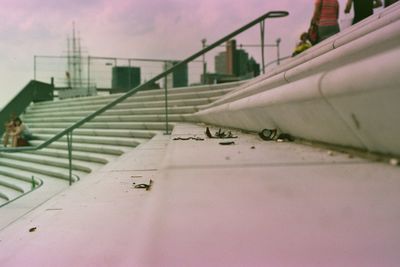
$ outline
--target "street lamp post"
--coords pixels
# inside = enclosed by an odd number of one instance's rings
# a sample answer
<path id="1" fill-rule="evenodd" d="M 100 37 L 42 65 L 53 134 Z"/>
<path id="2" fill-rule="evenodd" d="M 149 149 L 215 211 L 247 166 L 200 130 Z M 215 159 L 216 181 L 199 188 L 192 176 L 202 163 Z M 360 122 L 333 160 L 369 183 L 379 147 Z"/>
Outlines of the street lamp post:
<path id="1" fill-rule="evenodd" d="M 203 76 L 202 83 L 205 84 L 206 82 L 206 67 L 205 54 L 202 55 L 203 67 Z M 206 46 L 206 39 L 204 38 L 201 40 L 202 44 L 202 45 L 203 50 Z"/>
<path id="2" fill-rule="evenodd" d="M 277 65 L 280 65 L 280 46 L 281 38 L 277 38 L 279 39 L 276 39 L 277 55 Z"/>

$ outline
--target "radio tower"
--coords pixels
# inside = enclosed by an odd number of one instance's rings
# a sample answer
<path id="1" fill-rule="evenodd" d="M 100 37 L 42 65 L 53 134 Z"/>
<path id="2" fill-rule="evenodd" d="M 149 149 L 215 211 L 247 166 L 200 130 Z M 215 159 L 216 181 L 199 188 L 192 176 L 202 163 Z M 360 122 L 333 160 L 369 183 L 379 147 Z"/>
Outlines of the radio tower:
<path id="1" fill-rule="evenodd" d="M 67 37 L 67 42 L 68 48 L 67 52 L 68 70 L 66 74 L 67 84 L 70 89 L 79 89 L 83 88 L 82 75 L 82 60 L 80 40 L 79 35 L 77 38 L 75 31 L 75 22 L 73 22 L 72 38 Z"/>

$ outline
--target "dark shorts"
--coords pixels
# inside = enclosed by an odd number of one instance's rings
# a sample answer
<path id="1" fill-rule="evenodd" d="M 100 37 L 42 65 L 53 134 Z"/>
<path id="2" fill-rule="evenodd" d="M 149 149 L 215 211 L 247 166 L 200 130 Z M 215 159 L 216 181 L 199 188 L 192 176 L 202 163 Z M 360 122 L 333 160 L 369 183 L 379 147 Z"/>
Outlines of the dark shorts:
<path id="1" fill-rule="evenodd" d="M 339 32 L 340 30 L 339 26 L 337 25 L 333 25 L 335 26 L 319 26 L 318 29 L 319 42 L 320 42 Z"/>

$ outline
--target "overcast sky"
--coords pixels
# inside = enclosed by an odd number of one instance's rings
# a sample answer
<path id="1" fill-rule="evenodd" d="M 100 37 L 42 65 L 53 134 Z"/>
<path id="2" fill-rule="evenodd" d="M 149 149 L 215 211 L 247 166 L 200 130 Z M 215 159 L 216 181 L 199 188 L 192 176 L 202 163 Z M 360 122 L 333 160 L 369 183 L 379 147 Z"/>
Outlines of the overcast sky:
<path id="1" fill-rule="evenodd" d="M 274 43 L 279 36 L 282 40 L 281 47 L 281 56 L 290 55 L 299 35 L 308 28 L 314 0 L 138 0 L 0 0 L 0 102 L 0 106 L 4 106 L 33 76 L 33 55 L 64 55 L 67 48 L 67 36 L 71 34 L 73 20 L 79 31 L 83 46 L 89 55 L 106 57 L 183 59 L 198 51 L 201 47 L 201 39 L 206 38 L 209 44 L 234 30 L 269 11 L 276 10 L 286 10 L 290 13 L 289 17 L 270 20 L 266 22 L 266 43 Z M 240 38 L 240 43 L 249 44 L 259 43 L 259 27 L 256 27 Z M 275 57 L 276 51 L 267 47 L 267 62 Z M 340 0 L 341 16 L 340 20 L 347 19 L 343 12 L 345 0 Z"/>

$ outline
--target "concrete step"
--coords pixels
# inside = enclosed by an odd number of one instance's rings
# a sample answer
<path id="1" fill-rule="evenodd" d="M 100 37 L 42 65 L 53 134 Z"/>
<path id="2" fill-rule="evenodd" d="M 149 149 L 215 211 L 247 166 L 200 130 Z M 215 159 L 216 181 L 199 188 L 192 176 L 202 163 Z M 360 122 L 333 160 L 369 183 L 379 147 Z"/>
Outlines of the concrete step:
<path id="1" fill-rule="evenodd" d="M 79 143 L 74 140 L 73 145 L 73 151 L 79 151 L 86 152 L 103 155 L 110 155 L 119 156 L 128 151 L 130 151 L 134 148 L 130 147 L 118 146 L 99 144 Z M 48 148 L 56 149 L 61 150 L 68 150 L 67 143 L 64 141 L 56 141 L 49 145 Z M 41 144 L 44 140 L 31 140 L 30 143 L 37 146 Z M 139 144 L 148 140 L 149 139 L 137 139 L 136 137 L 135 141 Z"/>
<path id="2" fill-rule="evenodd" d="M 0 182 L 0 198 L 3 198 L 1 199 L 6 200 L 5 203 L 9 202 L 23 194 L 23 193 L 12 189 L 6 186 L 3 186 Z M 0 180 L 1 182 L 1 177 Z"/>
<path id="3" fill-rule="evenodd" d="M 55 178 L 63 179 L 69 181 L 69 174 L 67 169 L 58 167 L 45 165 L 37 163 L 29 162 L 24 161 L 24 160 L 4 158 L 5 157 L 0 157 L 0 164 L 1 168 L 6 167 L 13 169 L 17 171 L 23 171 L 27 172 L 36 177 L 36 176 L 40 177 L 41 175 L 45 175 L 50 177 Z M 88 172 L 84 172 L 75 170 L 73 172 L 74 176 L 72 180 L 77 181 L 76 176 L 81 178 L 85 176 Z"/>
<path id="4" fill-rule="evenodd" d="M 25 192 L 29 190 L 30 188 L 29 186 L 27 190 L 26 189 L 26 184 L 25 186 L 21 184 L 21 181 L 10 178 L 6 176 L 4 176 L 0 174 L 0 186 L 3 188 L 7 188 L 13 191 L 16 191 L 16 193 L 20 194 Z"/>
<path id="5" fill-rule="evenodd" d="M 244 81 L 239 81 L 241 82 L 237 82 L 218 84 L 204 85 L 175 88 L 170 88 L 169 87 L 168 92 L 170 95 L 174 94 L 178 94 L 184 92 L 199 92 L 213 90 L 233 89 L 242 84 L 246 82 Z M 164 91 L 164 89 L 160 89 L 156 90 L 146 90 L 140 91 L 136 94 L 141 96 L 144 95 L 149 95 L 162 94 Z"/>
<path id="6" fill-rule="evenodd" d="M 21 193 L 24 193 L 30 191 L 32 188 L 32 181 L 24 181 L 10 177 L 6 175 L 0 173 L 0 185 L 2 185 L 4 187 L 8 187 L 11 189 L 12 189 Z"/>
<path id="7" fill-rule="evenodd" d="M 32 172 L 23 170 L 24 169 L 16 169 L 11 167 L 5 166 L 1 166 L 0 170 L 0 174 L 4 176 L 12 178 L 16 180 L 19 180 L 25 183 L 32 184 L 32 179 L 34 179 L 36 186 L 37 186 L 41 183 L 43 178 L 52 178 L 52 177 L 44 175 L 44 174 L 38 176 L 36 175 L 32 175 Z"/>
<path id="8" fill-rule="evenodd" d="M 104 112 L 100 115 L 115 115 L 119 116 L 132 115 L 156 115 L 165 114 L 165 108 L 144 108 L 140 109 L 119 109 L 115 110 L 111 109 Z M 49 113 L 45 114 L 41 113 L 28 113 L 24 114 L 23 119 L 28 120 L 32 118 L 44 118 L 42 117 L 48 118 L 57 117 L 74 116 L 82 118 L 91 114 L 93 112 L 87 111 L 81 111 L 77 110 L 79 111 L 59 112 Z M 167 110 L 170 115 L 175 114 L 187 114 L 194 113 L 200 110 L 202 106 L 196 107 L 190 106 L 192 107 L 171 107 Z"/>
<path id="9" fill-rule="evenodd" d="M 0 197 L 4 201 L 0 201 L 0 206 L 1 206 L 21 196 L 22 195 L 32 191 L 33 187 L 33 181 L 36 187 L 42 182 L 38 179 L 34 179 L 32 182 L 32 178 L 33 177 L 29 178 L 20 174 L 16 174 L 14 170 L 7 167 L 2 166 L 0 172 Z"/>
<path id="10" fill-rule="evenodd" d="M 38 182 L 37 186 L 31 191 L 29 191 L 23 195 L 18 199 L 12 202 L 6 203 L 0 203 L 0 205 L 5 204 L 1 209 L 0 224 L 0 230 L 16 220 L 20 219 L 22 215 L 23 216 L 43 204 L 50 199 L 58 194 L 62 192 L 69 187 L 69 182 L 61 179 L 58 179 L 44 175 L 40 175 L 39 179 L 36 175 L 35 178 Z M 6 169 L 7 172 L 20 172 L 22 171 L 2 166 L 0 166 L 0 170 Z M 26 174 L 31 176 L 31 173 Z"/>
<path id="11" fill-rule="evenodd" d="M 218 99 L 218 97 L 207 97 L 205 98 L 186 99 L 172 100 L 168 100 L 168 107 L 190 106 L 194 106 L 205 105 L 210 103 Z M 165 107 L 165 101 L 155 101 L 153 102 L 148 102 L 122 103 L 118 104 L 114 107 L 111 109 L 125 109 L 142 108 L 146 108 Z"/>
<path id="12" fill-rule="evenodd" d="M 73 131 L 73 140 L 82 136 L 89 136 L 99 138 L 116 137 L 124 139 L 139 138 L 151 138 L 156 135 L 158 131 L 141 130 L 119 129 L 82 129 L 80 128 Z M 44 134 L 49 134 L 53 136 L 61 131 L 65 128 L 48 128 L 32 128 L 33 135 L 40 137 Z M 117 141 L 119 140 L 114 140 Z"/>
<path id="13" fill-rule="evenodd" d="M 73 116 L 53 117 L 44 117 L 40 116 L 32 117 L 28 115 L 30 114 L 26 114 L 22 116 L 23 122 L 29 125 L 33 124 L 31 123 L 46 122 L 65 122 L 74 123 L 78 121 L 83 117 L 79 116 Z"/>
<path id="14" fill-rule="evenodd" d="M 74 131 L 73 138 L 73 145 L 78 144 L 76 143 L 85 144 L 110 145 L 113 146 L 131 147 L 135 147 L 141 143 L 140 141 L 144 138 L 148 138 L 148 132 L 144 133 L 138 133 L 131 138 L 122 138 L 124 137 L 115 138 L 115 136 L 94 136 L 89 133 L 86 135 L 77 135 Z M 53 134 L 45 134 L 35 133 L 35 136 L 42 140 L 48 140 L 54 136 L 54 134 L 59 132 L 59 130 L 55 130 Z M 67 137 L 65 136 L 61 138 L 60 137 L 59 141 L 67 142 Z M 80 132 L 83 133 L 83 131 Z"/>
<path id="15" fill-rule="evenodd" d="M 8 195 L 7 194 L 2 192 L 1 190 L 0 193 L 0 206 L 4 205 L 8 203 L 10 199 Z"/>
<path id="16" fill-rule="evenodd" d="M 61 101 L 51 103 L 51 102 L 46 105 L 34 105 L 30 106 L 29 111 L 35 111 L 44 109 L 63 108 L 81 107 L 83 106 L 87 107 L 92 106 L 104 106 L 116 98 L 111 99 L 86 99 L 86 101 L 82 100 L 73 102 L 69 102 Z M 208 98 L 215 97 L 219 97 L 231 91 L 231 89 L 224 89 L 220 90 L 211 90 L 199 92 L 187 92 L 172 94 L 167 97 L 170 102 L 175 100 L 180 101 L 194 99 Z M 151 102 L 164 102 L 165 98 L 164 93 L 159 95 L 147 95 L 149 96 L 134 95 L 120 103 L 122 104 L 129 104 Z"/>
<path id="17" fill-rule="evenodd" d="M 33 163 L 41 165 L 45 167 L 52 166 L 65 169 L 64 173 L 67 172 L 69 168 L 69 163 L 67 159 L 63 158 L 58 158 L 50 156 L 43 155 L 30 153 L 21 152 L 19 153 L 2 153 L 1 156 L 2 159 L 9 159 L 19 161 L 26 163 Z M 94 169 L 96 169 L 104 165 L 99 163 L 83 161 L 81 160 L 72 160 L 72 168 L 74 171 L 78 171 L 82 172 L 89 173 Z"/>
<path id="18" fill-rule="evenodd" d="M 119 131 L 128 130 L 139 130 L 160 131 L 165 130 L 166 124 L 163 122 L 87 122 L 78 129 L 76 131 L 80 129 L 94 129 L 98 130 L 103 129 Z M 49 122 L 45 122 L 35 123 L 30 123 L 29 127 L 32 131 L 34 133 L 40 129 L 64 129 L 69 127 L 73 124 L 66 122 Z M 169 127 L 170 130 L 173 126 L 171 123 Z"/>
<path id="19" fill-rule="evenodd" d="M 35 188 L 42 184 L 42 180 L 37 178 L 32 177 L 31 173 L 24 173 L 20 171 L 10 168 L 2 166 L 0 172 L 0 199 L 3 195 L 3 201 L 0 201 L 0 206 L 4 205 L 23 194 L 30 192 Z"/>
<path id="20" fill-rule="evenodd" d="M 39 108 L 27 110 L 27 112 L 33 112 L 36 114 L 43 114 L 64 112 L 75 111 L 77 110 L 82 111 L 89 111 L 93 112 L 103 107 L 105 105 L 91 104 L 93 105 L 73 106 L 62 107 L 56 106 L 53 107 Z M 153 101 L 151 102 L 143 102 L 125 103 L 121 103 L 111 108 L 111 110 L 120 109 L 131 109 L 154 108 L 160 108 L 165 107 L 165 101 Z M 213 102 L 219 98 L 213 97 L 209 98 L 200 98 L 192 99 L 176 100 L 172 100 L 168 101 L 168 107 L 193 106 L 205 105 Z"/>
<path id="21" fill-rule="evenodd" d="M 124 116 L 110 115 L 100 115 L 94 118 L 91 122 L 165 122 L 165 115 L 154 115 L 128 115 Z M 49 122 L 55 122 L 59 123 L 64 122 L 74 123 L 80 120 L 82 118 L 78 116 L 64 116 L 62 117 L 24 117 L 24 122 L 30 125 L 34 123 Z M 188 116 L 186 115 L 172 114 L 167 117 L 170 122 L 182 122 L 186 121 Z"/>
<path id="22" fill-rule="evenodd" d="M 80 152 L 73 149 L 72 154 L 72 159 L 74 160 L 78 160 L 86 162 L 92 162 L 100 164 L 106 164 L 112 161 L 117 158 L 117 156 L 104 154 L 94 153 Z M 69 158 L 68 151 L 64 149 L 44 148 L 44 149 L 33 151 L 28 151 L 24 153 L 30 154 L 39 155 L 57 158 L 67 159 Z"/>
<path id="23" fill-rule="evenodd" d="M 194 86 L 179 88 L 174 88 L 168 89 L 169 97 L 176 94 L 196 92 L 197 93 L 207 91 L 213 91 L 229 89 L 229 90 L 233 90 L 244 83 L 242 80 L 241 82 L 235 82 L 229 83 L 208 85 Z M 111 101 L 123 95 L 123 93 L 114 94 L 105 96 L 97 96 L 87 97 L 68 99 L 53 101 L 47 101 L 35 103 L 35 106 L 43 106 L 52 105 L 53 103 L 57 103 L 61 104 L 82 102 L 93 101 L 99 101 L 103 100 L 107 101 Z M 164 95 L 164 89 L 159 89 L 157 90 L 148 90 L 140 91 L 129 98 L 135 97 L 152 96 Z"/>

